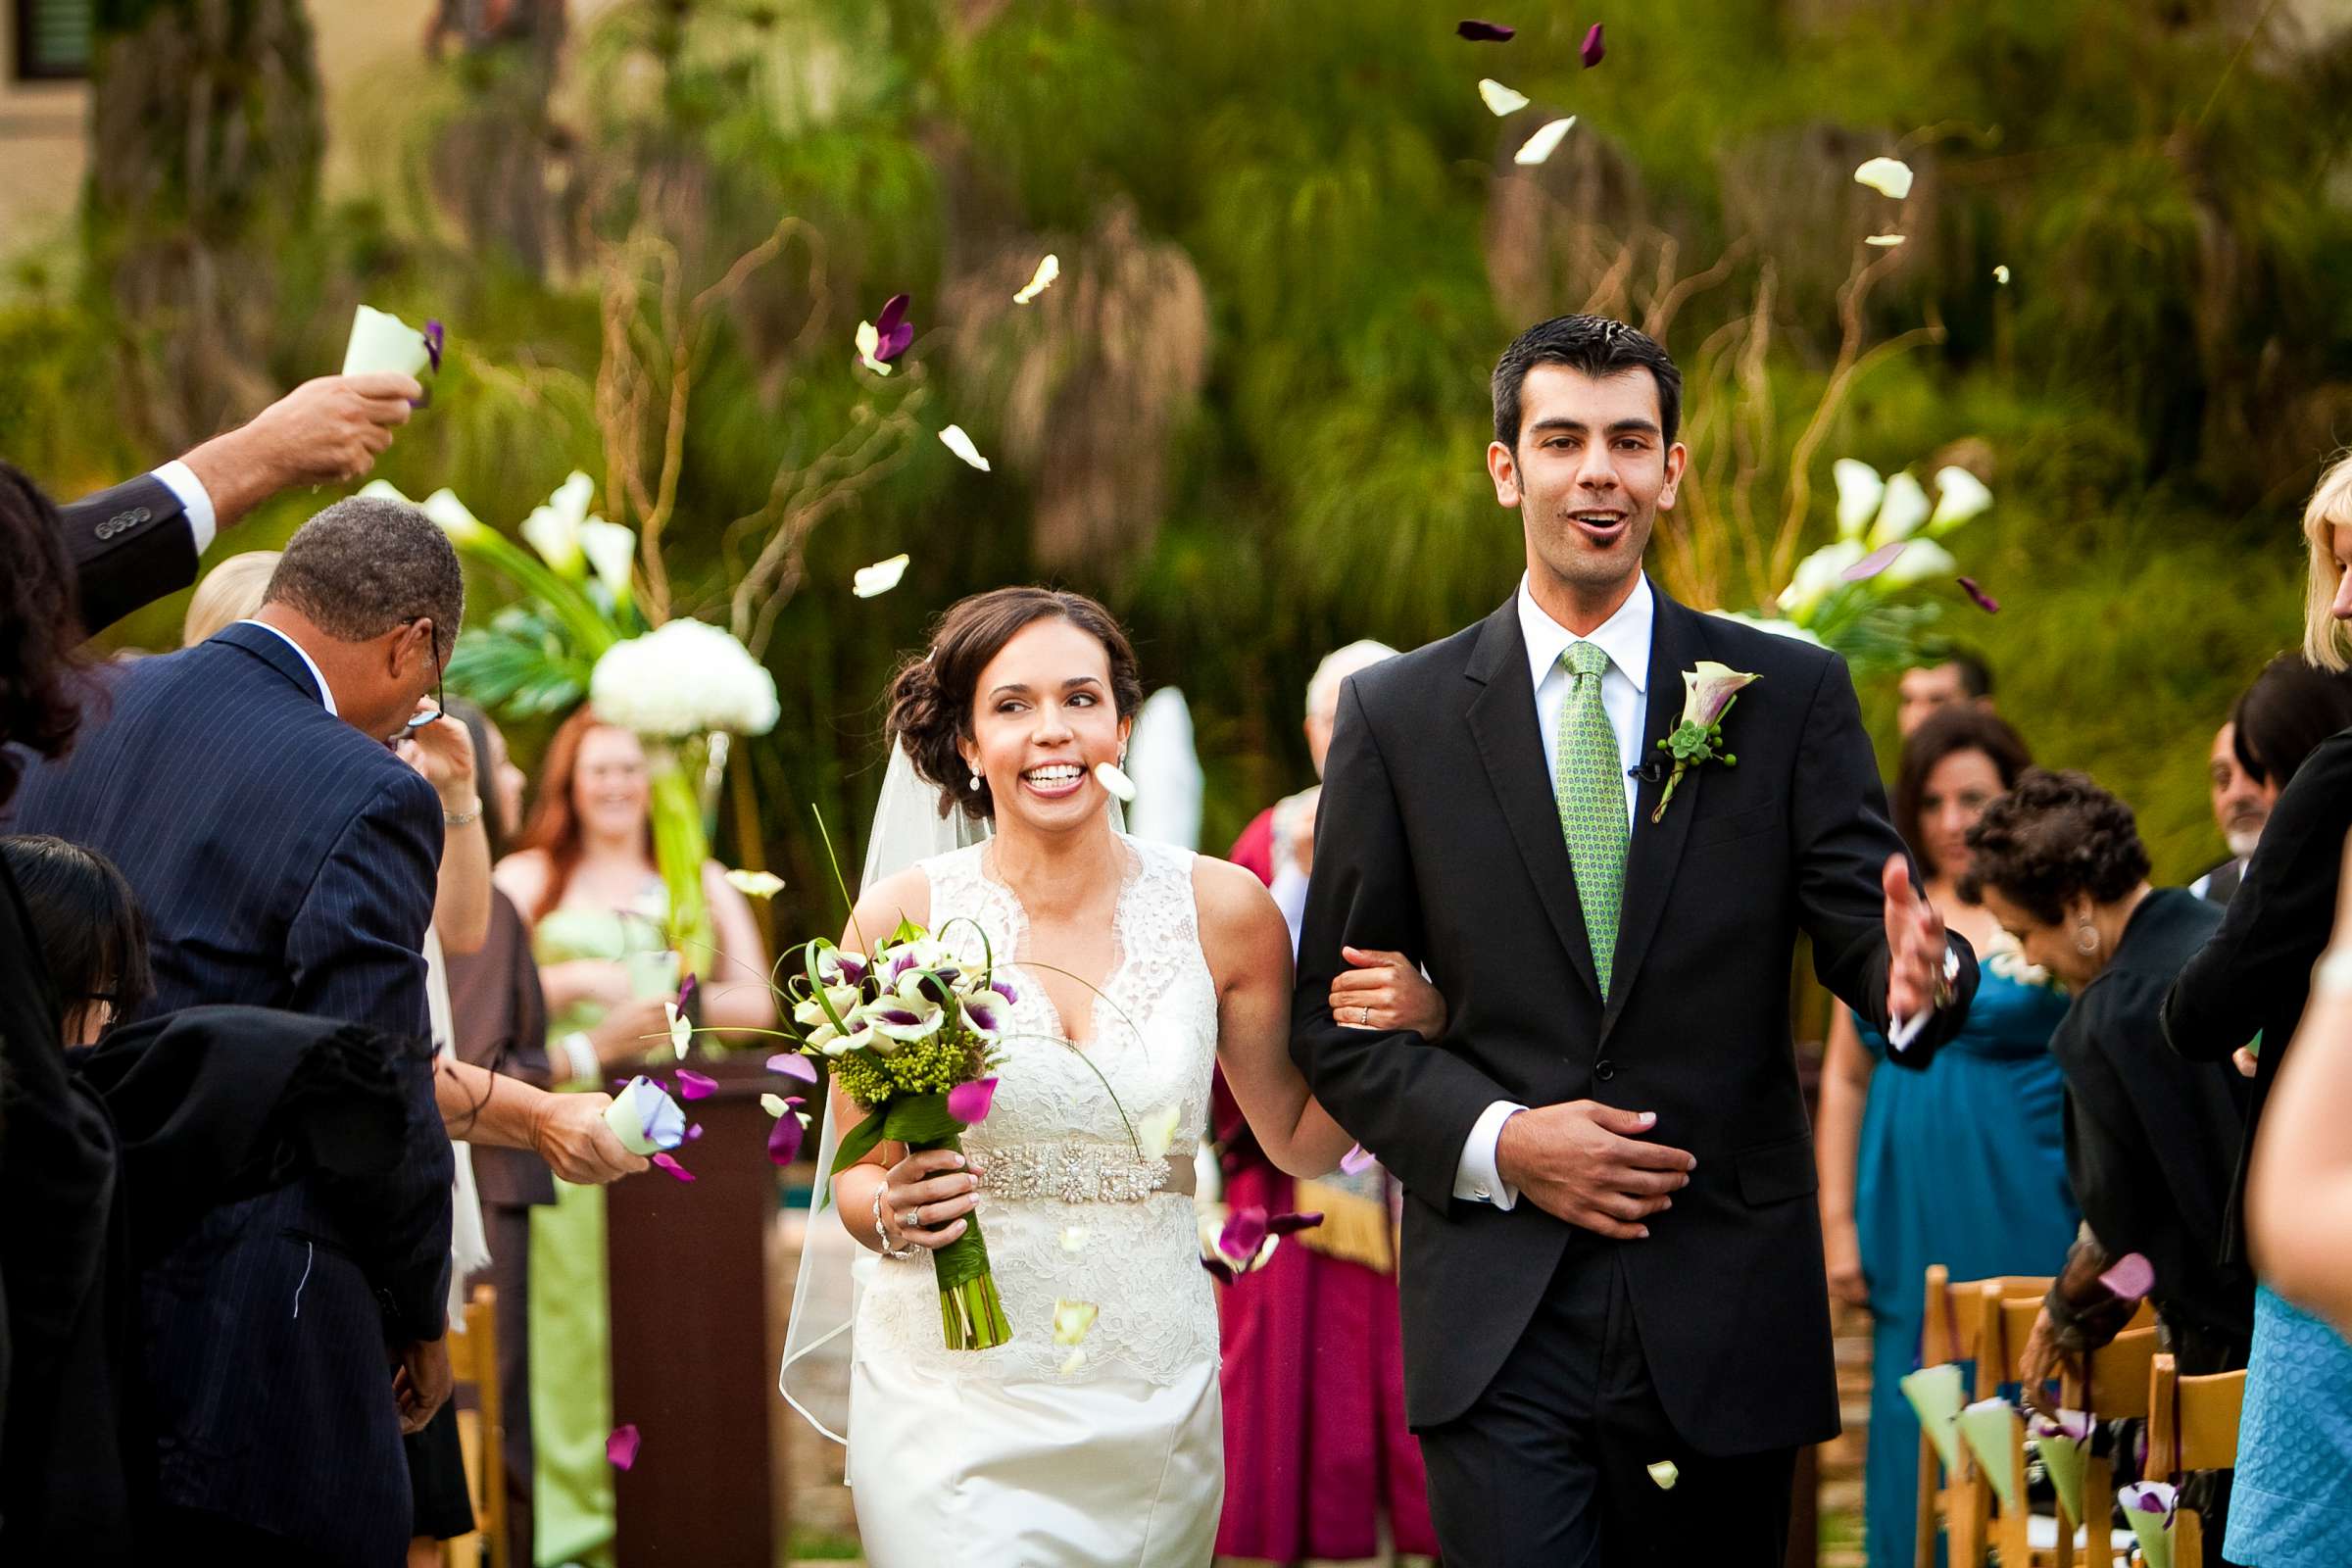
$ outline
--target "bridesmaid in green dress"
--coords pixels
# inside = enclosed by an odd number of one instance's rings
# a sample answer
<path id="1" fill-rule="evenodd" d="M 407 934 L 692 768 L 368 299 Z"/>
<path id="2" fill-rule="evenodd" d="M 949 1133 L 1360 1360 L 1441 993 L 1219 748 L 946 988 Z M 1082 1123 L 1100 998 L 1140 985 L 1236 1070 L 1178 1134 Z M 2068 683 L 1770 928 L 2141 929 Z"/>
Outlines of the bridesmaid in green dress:
<path id="1" fill-rule="evenodd" d="M 585 1090 L 627 1071 L 656 1044 L 667 1057 L 666 1035 L 606 1054 L 587 1037 L 610 1010 L 675 994 L 679 959 L 662 945 L 666 897 L 652 852 L 646 753 L 634 733 L 603 724 L 583 707 L 558 730 L 543 763 L 536 806 L 518 851 L 498 866 L 497 881 L 530 922 L 550 1017 L 549 1058 L 555 1074 Z M 612 1568 L 614 1517 L 612 1474 L 604 1449 L 612 1426 L 605 1199 L 602 1191 L 557 1181 L 557 1204 L 531 1210 L 531 1406 L 536 1455 L 536 1558 L 542 1568 Z M 704 882 L 719 953 L 706 968 L 699 994 L 702 1025 L 722 1030 L 772 1028 L 774 1020 L 762 942 L 748 904 L 710 861 Z"/>

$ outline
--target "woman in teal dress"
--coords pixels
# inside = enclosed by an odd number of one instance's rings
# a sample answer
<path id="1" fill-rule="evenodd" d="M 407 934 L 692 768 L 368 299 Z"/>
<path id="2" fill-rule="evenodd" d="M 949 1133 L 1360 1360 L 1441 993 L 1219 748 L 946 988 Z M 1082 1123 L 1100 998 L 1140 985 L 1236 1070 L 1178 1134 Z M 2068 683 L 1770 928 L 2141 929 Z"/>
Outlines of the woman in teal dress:
<path id="1" fill-rule="evenodd" d="M 559 728 L 543 764 L 535 808 L 518 851 L 499 864 L 497 880 L 533 927 L 533 946 L 549 1009 L 551 1068 L 573 1089 L 600 1088 L 659 1043 L 669 1060 L 666 1035 L 610 1052 L 589 1037 L 610 1010 L 676 993 L 680 964 L 662 937 L 668 903 L 650 841 L 648 760 L 636 735 L 602 723 L 584 708 Z M 531 1209 L 529 1326 L 536 1561 L 543 1568 L 612 1568 L 615 1495 L 605 1445 L 614 1425 L 611 1395 L 611 1334 L 604 1191 L 556 1181 L 557 1203 Z M 713 861 L 706 867 L 705 890 L 718 949 L 699 987 L 701 1024 L 720 1030 L 771 1028 L 774 1020 L 762 943 L 748 905 Z"/>
<path id="2" fill-rule="evenodd" d="M 2032 761 L 2023 742 L 2007 724 L 1983 710 L 1963 707 L 1932 716 L 1904 745 L 1894 803 L 1897 826 L 1920 865 L 1929 899 L 1983 958 L 1981 983 L 1964 1029 L 1921 1070 L 1880 1070 L 1887 1044 L 1841 1008 L 1834 1021 L 1823 1072 L 1817 1143 L 1827 1258 L 1833 1295 L 1873 1314 L 1873 1387 L 1865 1479 L 1866 1558 L 1873 1568 L 1898 1568 L 1914 1558 L 1919 1426 L 1897 1384 L 1919 1365 L 1926 1267 L 1941 1262 L 1956 1281 L 2003 1274 L 2051 1275 L 2062 1266 L 2080 1221 L 2065 1170 L 2063 1076 L 2046 1046 L 2069 1002 L 2039 971 L 2031 969 L 1984 908 L 1958 899 L 1956 883 L 1968 865 L 1967 829 Z"/>

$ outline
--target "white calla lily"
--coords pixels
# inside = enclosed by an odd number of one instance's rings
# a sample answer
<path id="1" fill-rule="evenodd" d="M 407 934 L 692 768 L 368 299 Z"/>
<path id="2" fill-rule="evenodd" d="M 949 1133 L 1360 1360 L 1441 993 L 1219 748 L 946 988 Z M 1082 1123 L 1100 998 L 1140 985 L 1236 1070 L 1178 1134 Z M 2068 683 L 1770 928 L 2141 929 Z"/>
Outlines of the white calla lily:
<path id="1" fill-rule="evenodd" d="M 859 991 L 858 987 L 847 985 L 825 986 L 822 1000 L 813 994 L 795 1004 L 794 1017 L 796 1022 L 811 1029 L 830 1025 L 833 1016 L 838 1016 L 847 1022 L 859 1005 Z M 831 1003 L 831 1014 L 826 1011 L 825 1003 Z"/>
<path id="2" fill-rule="evenodd" d="M 1839 537 L 1858 540 L 1863 537 L 1878 511 L 1886 489 L 1886 480 L 1869 465 L 1853 459 L 1841 459 L 1833 464 L 1832 471 L 1838 494 L 1837 515 Z"/>
<path id="3" fill-rule="evenodd" d="M 580 536 L 594 493 L 594 482 L 587 474 L 575 470 L 523 523 L 520 532 L 552 569 L 575 581 L 585 577 L 588 564 Z"/>
<path id="4" fill-rule="evenodd" d="M 1993 494 L 1973 472 L 1956 466 L 1946 466 L 1936 474 L 1938 491 L 1936 506 L 1927 527 L 1928 538 L 1938 538 L 1988 510 L 1993 504 Z"/>
<path id="5" fill-rule="evenodd" d="M 579 526 L 579 543 L 597 578 L 612 596 L 616 607 L 630 602 L 637 542 L 634 532 L 625 526 L 610 522 L 600 517 L 590 517 Z"/>
<path id="6" fill-rule="evenodd" d="M 1887 589 L 1901 588 L 1934 578 L 1957 576 L 1960 568 L 1957 561 L 1942 546 L 1925 538 L 1913 538 L 1877 579 Z"/>
<path id="7" fill-rule="evenodd" d="M 1786 613 L 1800 620 L 1817 610 L 1826 599 L 1840 586 L 1841 573 L 1868 554 L 1862 541 L 1842 539 L 1822 547 L 1799 563 L 1789 584 L 1777 599 L 1777 606 Z"/>
<path id="8" fill-rule="evenodd" d="M 1888 479 L 1881 506 L 1867 541 L 1869 549 L 1874 550 L 1912 536 L 1931 514 L 1933 507 L 1917 479 L 1906 471 L 1896 473 Z"/>

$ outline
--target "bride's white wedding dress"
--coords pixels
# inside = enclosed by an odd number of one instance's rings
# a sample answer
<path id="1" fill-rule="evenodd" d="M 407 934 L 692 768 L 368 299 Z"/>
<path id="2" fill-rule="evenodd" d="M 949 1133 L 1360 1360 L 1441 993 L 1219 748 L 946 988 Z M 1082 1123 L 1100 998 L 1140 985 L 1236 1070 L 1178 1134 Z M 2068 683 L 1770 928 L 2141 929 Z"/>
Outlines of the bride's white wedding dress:
<path id="1" fill-rule="evenodd" d="M 982 1170 L 980 1218 L 1012 1339 L 987 1351 L 946 1350 L 931 1258 L 873 1262 L 856 1313 L 848 1465 L 865 1555 L 878 1568 L 1105 1568 L 1106 1564 L 1197 1568 L 1210 1560 L 1223 1491 L 1216 1307 L 1199 1250 L 1194 1205 L 1170 1167 L 1188 1170 L 1207 1110 L 1217 1031 L 1215 986 L 1200 946 L 1189 852 L 1120 836 L 1127 868 L 1115 909 L 1115 963 L 1076 1047 L 1037 975 L 1019 964 L 1031 956 L 1028 917 L 1017 897 L 988 870 L 985 843 L 921 862 L 930 884 L 929 929 L 970 964 L 983 960 L 979 926 L 1015 990 L 992 1111 L 962 1139 L 968 1159 Z M 1055 1302 L 1092 1303 L 1100 1311 L 1076 1357 L 1054 1337 Z M 1174 1117 L 1167 1160 L 1140 1158 L 1110 1094 L 1138 1129 Z"/>

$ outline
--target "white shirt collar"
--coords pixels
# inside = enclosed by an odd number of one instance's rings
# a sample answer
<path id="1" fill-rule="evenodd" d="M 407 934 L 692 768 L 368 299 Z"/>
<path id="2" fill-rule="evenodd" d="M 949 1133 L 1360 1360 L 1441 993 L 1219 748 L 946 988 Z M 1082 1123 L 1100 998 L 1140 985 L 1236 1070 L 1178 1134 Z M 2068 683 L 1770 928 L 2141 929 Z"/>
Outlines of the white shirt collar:
<path id="1" fill-rule="evenodd" d="M 333 693 L 320 667 L 302 645 L 278 628 L 257 619 L 246 618 L 236 624 L 257 626 L 278 637 L 296 652 L 317 683 L 325 711 L 340 716 Z"/>
<path id="2" fill-rule="evenodd" d="M 1571 643 L 1588 640 L 1600 646 L 1637 693 L 1645 693 L 1654 615 L 1654 596 L 1644 572 L 1623 605 L 1588 638 L 1581 638 L 1548 615 L 1535 601 L 1524 573 L 1518 595 L 1518 612 L 1530 662 L 1532 685 L 1540 687 Z"/>

